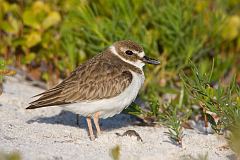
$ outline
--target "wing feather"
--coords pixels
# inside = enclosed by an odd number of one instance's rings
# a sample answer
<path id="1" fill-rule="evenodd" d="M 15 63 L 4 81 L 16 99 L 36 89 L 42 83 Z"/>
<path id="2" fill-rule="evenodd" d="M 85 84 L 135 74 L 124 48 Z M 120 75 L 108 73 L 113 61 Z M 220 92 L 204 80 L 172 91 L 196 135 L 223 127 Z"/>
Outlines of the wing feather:
<path id="1" fill-rule="evenodd" d="M 92 62 L 91 60 L 86 63 L 79 66 L 76 70 L 71 73 L 70 77 L 64 80 L 58 85 L 53 88 L 46 91 L 36 96 L 40 96 L 38 99 L 30 103 L 30 106 L 26 109 L 31 109 L 49 106 L 66 104 L 79 102 L 86 101 L 91 101 L 101 99 L 107 99 L 119 95 L 124 89 L 128 87 L 132 80 L 132 75 L 130 71 L 120 65 L 115 65 L 111 63 L 112 62 L 107 60 L 105 61 L 96 61 Z"/>

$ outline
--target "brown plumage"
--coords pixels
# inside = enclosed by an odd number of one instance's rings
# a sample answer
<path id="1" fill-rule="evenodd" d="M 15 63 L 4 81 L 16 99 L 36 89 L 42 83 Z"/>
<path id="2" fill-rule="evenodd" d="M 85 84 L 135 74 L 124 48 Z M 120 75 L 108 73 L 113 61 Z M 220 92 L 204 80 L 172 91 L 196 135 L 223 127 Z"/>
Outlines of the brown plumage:
<path id="1" fill-rule="evenodd" d="M 132 71 L 141 73 L 141 70 L 125 62 L 120 60 L 117 56 L 111 54 L 107 49 L 104 54 L 100 54 L 94 57 L 85 63 L 84 63 L 78 67 L 71 73 L 69 77 L 64 80 L 56 86 L 36 96 L 42 96 L 35 101 L 31 102 L 29 107 L 25 109 L 32 109 L 49 106 L 61 105 L 83 101 L 88 101 L 102 99 L 107 99 L 118 95 L 130 84 L 132 79 L 132 75 L 129 70 L 129 66 Z"/>
<path id="2" fill-rule="evenodd" d="M 83 116 L 86 116 L 90 139 L 94 139 L 91 120 L 92 117 L 97 131 L 97 135 L 101 134 L 99 123 L 99 118 L 107 118 L 119 113 L 125 108 L 129 106 L 135 99 L 145 79 L 143 72 L 143 67 L 146 63 L 158 65 L 159 62 L 146 56 L 141 46 L 134 42 L 129 40 L 122 41 L 118 41 L 101 53 L 77 67 L 70 75 L 70 76 L 54 87 L 38 95 L 38 99 L 30 103 L 30 106 L 26 109 L 32 109 L 49 106 L 61 105 Z"/>

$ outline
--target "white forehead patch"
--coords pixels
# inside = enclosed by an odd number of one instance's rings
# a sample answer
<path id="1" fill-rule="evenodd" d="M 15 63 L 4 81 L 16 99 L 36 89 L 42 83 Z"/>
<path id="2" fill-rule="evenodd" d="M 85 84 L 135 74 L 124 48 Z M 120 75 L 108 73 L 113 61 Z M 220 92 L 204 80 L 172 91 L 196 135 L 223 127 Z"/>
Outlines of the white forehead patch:
<path id="1" fill-rule="evenodd" d="M 130 61 L 126 59 L 123 58 L 125 57 L 120 56 L 117 52 L 115 46 L 110 46 L 110 49 L 113 54 L 117 56 L 122 60 L 126 62 L 139 68 L 142 70 L 142 69 L 145 64 L 145 63 L 140 60 L 138 60 L 135 62 Z M 143 57 L 145 54 L 146 53 L 142 52 L 138 54 L 140 57 Z"/>
<path id="2" fill-rule="evenodd" d="M 139 57 L 143 58 L 145 56 L 145 52 L 141 51 L 143 52 L 141 52 L 137 55 L 139 55 Z"/>

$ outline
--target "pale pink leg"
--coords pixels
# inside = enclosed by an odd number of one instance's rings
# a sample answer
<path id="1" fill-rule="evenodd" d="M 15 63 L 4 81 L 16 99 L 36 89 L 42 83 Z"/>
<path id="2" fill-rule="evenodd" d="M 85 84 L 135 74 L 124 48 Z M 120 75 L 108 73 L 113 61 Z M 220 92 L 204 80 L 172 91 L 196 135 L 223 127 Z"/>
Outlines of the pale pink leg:
<path id="1" fill-rule="evenodd" d="M 101 134 L 101 130 L 99 124 L 99 114 L 101 113 L 97 112 L 94 114 L 93 120 L 96 127 L 97 132 L 97 136 L 99 136 Z"/>
<path id="2" fill-rule="evenodd" d="M 92 127 L 91 118 L 92 117 L 88 117 L 86 118 L 89 131 L 89 134 L 90 140 L 94 140 L 95 139 L 94 136 Z"/>

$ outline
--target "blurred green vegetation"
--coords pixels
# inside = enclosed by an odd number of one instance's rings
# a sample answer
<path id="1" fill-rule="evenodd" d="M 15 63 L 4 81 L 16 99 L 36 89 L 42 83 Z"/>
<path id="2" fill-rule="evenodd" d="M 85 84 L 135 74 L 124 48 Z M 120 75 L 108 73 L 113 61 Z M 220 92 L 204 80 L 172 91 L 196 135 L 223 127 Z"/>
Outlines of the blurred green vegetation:
<path id="1" fill-rule="evenodd" d="M 109 155 L 110 153 L 111 158 L 114 160 L 119 160 L 120 158 L 120 147 L 121 146 L 117 145 L 111 149 L 110 150 Z"/>
<path id="2" fill-rule="evenodd" d="M 20 153 L 16 152 L 7 153 L 3 152 L 0 152 L 0 160 L 21 160 L 22 159 Z"/>
<path id="3" fill-rule="evenodd" d="M 191 72 L 187 74 L 194 75 L 191 77 L 185 73 L 182 72 L 180 76 L 181 77 L 188 94 L 193 98 L 193 104 L 199 105 L 201 109 L 191 115 L 202 113 L 201 114 L 205 117 L 205 121 L 210 123 L 212 128 L 216 133 L 221 134 L 227 131 L 230 131 L 230 134 L 226 137 L 229 141 L 229 147 L 239 155 L 240 155 L 240 140 L 239 142 L 240 136 L 240 86 L 236 84 L 236 79 L 237 78 L 233 77 L 229 85 L 223 86 L 220 81 L 212 85 L 212 77 L 214 69 L 214 66 L 212 66 L 212 70 L 208 73 L 200 73 L 194 64 L 190 63 L 191 65 Z"/>
<path id="4" fill-rule="evenodd" d="M 150 0 L 123 0 L 119 1 L 109 0 L 96 0 L 88 1 L 70 0 L 66 1 L 60 0 L 47 1 L 43 0 L 0 0 L 0 55 L 7 65 L 15 66 L 24 70 L 36 80 L 53 81 L 52 77 L 64 78 L 78 65 L 95 55 L 116 41 L 126 39 L 134 40 L 143 46 L 146 54 L 161 60 L 161 66 L 149 66 L 145 68 L 146 80 L 140 96 L 149 108 L 141 108 L 136 104 L 127 110 L 128 113 L 138 116 L 148 125 L 161 122 L 169 127 L 169 137 L 181 144 L 182 125 L 189 119 L 198 114 L 205 116 L 217 133 L 229 128 L 233 133 L 231 138 L 236 140 L 239 136 L 233 130 L 239 121 L 238 117 L 240 112 L 239 101 L 240 67 L 240 0 Z M 209 112 L 214 113 L 221 118 L 217 122 Z M 201 109 L 194 109 L 192 105 L 200 105 Z"/>
<path id="5" fill-rule="evenodd" d="M 155 74 L 151 74 L 157 84 L 159 81 L 162 87 L 168 86 L 175 80 L 180 69 L 186 66 L 189 58 L 198 64 L 201 71 L 207 71 L 210 66 L 211 58 L 214 57 L 217 62 L 215 66 L 220 69 L 214 75 L 214 79 L 218 79 L 231 70 L 239 70 L 238 66 L 240 46 L 240 31 L 239 0 L 218 0 L 214 1 L 208 0 L 203 1 L 199 0 L 194 1 L 188 0 L 165 0 L 161 1 L 157 0 L 150 1 L 140 0 L 134 0 L 130 1 L 126 0 L 119 1 L 107 0 L 82 1 L 74 0 L 65 1 L 61 0 L 45 1 L 1 0 L 0 7 L 0 55 L 5 58 L 8 64 L 15 65 L 19 67 L 23 65 L 36 79 L 49 80 L 49 74 L 55 74 L 59 77 L 63 77 L 67 75 L 78 65 L 87 59 L 93 56 L 115 41 L 125 39 L 130 39 L 142 44 L 145 50 L 146 54 L 157 57 L 162 62 L 162 66 L 158 68 L 149 68 L 149 70 L 153 70 Z"/>
<path id="6" fill-rule="evenodd" d="M 0 96 L 2 94 L 3 90 L 3 84 L 2 86 L 3 80 L 3 76 L 11 76 L 16 74 L 16 71 L 7 69 L 6 68 L 5 60 L 4 59 L 0 57 Z"/>

